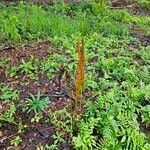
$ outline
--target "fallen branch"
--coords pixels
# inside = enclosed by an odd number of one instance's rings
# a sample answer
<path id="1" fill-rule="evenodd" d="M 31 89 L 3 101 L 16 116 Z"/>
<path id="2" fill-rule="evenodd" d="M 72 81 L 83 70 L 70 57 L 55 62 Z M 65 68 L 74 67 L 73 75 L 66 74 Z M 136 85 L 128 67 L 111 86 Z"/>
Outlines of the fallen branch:
<path id="1" fill-rule="evenodd" d="M 66 94 L 44 94 L 39 97 L 43 98 L 50 97 L 54 98 L 58 98 L 63 97 L 69 98 L 73 100 L 75 99 L 70 95 Z M 28 99 L 32 97 L 28 95 L 29 96 L 27 96 L 23 98 Z M 32 95 L 36 97 L 38 95 Z"/>

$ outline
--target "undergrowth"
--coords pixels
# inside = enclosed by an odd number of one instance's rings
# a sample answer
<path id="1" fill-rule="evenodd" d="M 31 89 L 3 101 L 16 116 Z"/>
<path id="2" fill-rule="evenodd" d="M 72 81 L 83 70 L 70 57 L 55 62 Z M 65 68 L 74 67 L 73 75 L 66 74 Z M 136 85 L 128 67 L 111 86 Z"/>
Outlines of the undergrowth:
<path id="1" fill-rule="evenodd" d="M 149 63 L 150 55 L 149 51 L 150 47 L 149 44 L 144 46 L 141 40 L 142 36 L 150 37 L 150 16 L 133 15 L 124 9 L 120 10 L 114 10 L 110 9 L 110 4 L 105 5 L 107 2 L 88 2 L 77 4 L 56 4 L 52 6 L 31 4 L 31 5 L 21 2 L 17 5 L 7 5 L 0 3 L 0 41 L 2 50 L 6 44 L 21 44 L 29 41 L 33 41 L 41 39 L 45 39 L 49 40 L 60 49 L 61 53 L 50 54 L 47 59 L 42 61 L 32 55 L 28 60 L 22 60 L 16 65 L 10 67 L 8 64 L 9 58 L 5 57 L 0 61 L 0 68 L 3 69 L 7 77 L 15 77 L 17 80 L 17 75 L 24 74 L 30 78 L 37 80 L 38 76 L 41 72 L 47 75 L 51 80 L 61 66 L 60 63 L 65 65 L 74 79 L 77 56 L 75 45 L 79 37 L 84 37 L 85 43 L 85 80 L 83 94 L 90 93 L 82 99 L 82 105 L 84 102 L 84 113 L 81 120 L 76 120 L 75 127 L 70 126 L 73 121 L 71 115 L 65 110 L 61 110 L 54 112 L 48 111 L 51 104 L 51 100 L 42 97 L 39 93 L 35 96 L 31 93 L 29 98 L 24 101 L 19 102 L 20 98 L 19 92 L 8 85 L 0 84 L 0 107 L 5 106 L 0 115 L 1 126 L 3 127 L 3 121 L 17 125 L 18 131 L 17 136 L 10 142 L 16 146 L 23 141 L 19 135 L 24 132 L 27 127 L 25 123 L 16 116 L 17 109 L 30 114 L 31 122 L 40 122 L 40 119 L 53 124 L 57 127 L 62 128 L 71 136 L 74 149 L 81 150 L 95 149 L 98 150 L 150 150 L 149 135 L 141 131 L 141 125 L 150 126 L 150 104 Z M 59 144 L 64 142 L 64 136 L 57 132 L 54 137 L 55 141 L 52 146 L 45 145 L 45 149 L 57 149 Z M 140 1 L 142 5 L 149 6 L 144 1 Z M 134 34 L 136 30 L 140 36 Z M 45 113 L 48 117 L 44 118 Z M 39 146 L 38 149 L 44 148 Z"/>

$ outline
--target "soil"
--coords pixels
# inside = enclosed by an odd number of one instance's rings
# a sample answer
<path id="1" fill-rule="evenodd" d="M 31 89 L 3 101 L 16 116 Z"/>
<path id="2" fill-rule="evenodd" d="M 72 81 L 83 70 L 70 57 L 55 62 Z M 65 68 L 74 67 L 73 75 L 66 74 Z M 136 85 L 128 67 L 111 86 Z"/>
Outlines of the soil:
<path id="1" fill-rule="evenodd" d="M 150 126 L 146 125 L 145 123 L 141 123 L 140 128 L 141 131 L 144 132 L 150 139 Z"/>
<path id="2" fill-rule="evenodd" d="M 127 6 L 128 4 L 126 1 L 122 0 L 111 0 L 112 7 L 116 8 L 114 7 L 119 8 L 123 8 Z"/>
<path id="3" fill-rule="evenodd" d="M 130 9 L 130 10 L 133 14 L 137 15 L 146 16 L 150 16 L 150 11 L 145 8 L 139 6 L 135 6 Z"/>
<path id="4" fill-rule="evenodd" d="M 58 129 L 53 126 L 52 126 L 45 124 L 38 124 L 36 125 L 32 125 L 34 126 L 29 129 L 29 130 L 25 132 L 23 136 L 24 140 L 21 146 L 19 147 L 23 150 L 33 150 L 37 147 L 36 146 L 40 144 L 40 145 L 44 145 L 48 144 L 49 145 L 53 144 L 54 140 L 53 136 Z M 70 150 L 72 147 L 70 143 L 70 140 L 66 138 L 64 143 L 58 146 L 60 150 L 65 150 L 63 149 Z"/>
<path id="5" fill-rule="evenodd" d="M 32 79 L 24 74 L 18 74 L 17 78 L 12 77 L 12 78 L 6 76 L 3 68 L 0 68 L 0 83 L 4 83 L 11 86 L 15 89 L 20 90 L 20 100 L 25 100 L 29 97 L 28 93 L 33 93 L 31 94 L 36 95 L 38 90 L 44 97 L 49 97 L 52 103 L 50 109 L 53 111 L 58 110 L 63 108 L 67 108 L 71 106 L 72 96 L 71 98 L 70 90 L 75 90 L 68 88 L 67 83 L 67 79 L 62 77 L 65 71 L 63 68 L 56 74 L 54 78 L 50 80 L 46 75 L 42 73 L 38 75 L 38 79 Z M 11 146 L 10 142 L 16 136 L 17 129 L 16 125 L 3 122 L 2 130 L 0 132 L 0 150 L 4 150 L 8 149 L 13 150 L 34 150 L 37 145 L 41 145 L 52 144 L 54 141 L 53 135 L 57 132 L 56 131 L 64 132 L 63 130 L 58 128 L 53 125 L 47 123 L 41 122 L 33 124 L 30 123 L 29 115 L 18 110 L 17 114 L 28 126 L 24 133 L 21 134 L 22 139 L 23 141 L 21 145 L 19 145 L 17 149 Z M 10 58 L 7 63 L 10 67 L 19 64 L 22 59 L 26 60 L 32 55 L 42 61 L 47 59 L 50 54 L 63 52 L 58 50 L 59 49 L 55 47 L 48 41 L 44 41 L 42 42 L 37 42 L 19 47 L 11 46 L 5 46 L 0 52 L 0 60 L 6 56 Z M 133 36 L 139 40 L 144 47 L 150 45 L 150 37 L 146 36 L 144 32 L 137 29 L 133 26 L 132 31 Z M 60 150 L 72 150 L 71 139 L 66 132 L 65 137 L 65 142 L 59 145 Z M 132 13 L 143 15 L 149 15 L 148 11 L 141 8 L 136 6 L 131 9 Z M 120 0 L 114 2 L 112 6 L 117 8 L 118 7 L 125 7 L 129 4 Z M 145 133 L 149 136 L 150 134 L 150 128 L 145 126 L 144 124 L 141 124 L 141 131 Z M 29 0 L 37 3 L 45 3 L 51 4 L 50 0 Z M 67 0 L 64 2 L 77 2 L 77 0 Z M 103 72 L 97 75 L 100 77 L 103 76 Z M 88 90 L 85 95 L 89 96 L 90 94 Z M 6 108 L 0 105 L 1 110 Z M 140 58 L 136 57 L 137 62 Z"/>
<path id="6" fill-rule="evenodd" d="M 70 90 L 67 86 L 67 79 L 63 79 L 62 77 L 65 71 L 64 68 L 61 68 L 53 79 L 50 80 L 46 75 L 42 73 L 38 75 L 38 79 L 32 79 L 28 77 L 23 73 L 18 74 L 17 77 L 7 77 L 4 72 L 4 68 L 0 68 L 0 83 L 4 83 L 16 89 L 20 92 L 20 101 L 26 101 L 30 97 L 28 93 L 33 93 L 31 94 L 36 95 L 39 90 L 43 97 L 47 97 L 51 100 L 51 104 L 49 108 L 52 111 L 59 110 L 65 108 L 70 108 L 71 104 L 71 99 Z M 58 129 L 52 125 L 47 124 L 40 122 L 36 124 L 31 124 L 30 120 L 33 114 L 28 114 L 24 113 L 19 109 L 17 109 L 17 117 L 21 119 L 24 124 L 28 125 L 28 127 L 25 131 L 21 136 L 23 140 L 22 145 L 18 146 L 18 150 L 25 150 L 23 149 L 30 150 L 35 149 L 37 145 L 52 144 L 54 140 L 53 136 Z M 37 58 L 41 61 L 46 60 L 49 55 L 58 51 L 57 48 L 52 47 L 51 43 L 47 41 L 38 42 L 27 45 L 20 47 L 8 46 L 0 50 L 0 61 L 5 56 L 9 57 L 9 61 L 6 63 L 9 67 L 18 65 L 21 61 L 21 59 L 26 60 L 32 55 Z M 10 141 L 14 138 L 17 132 L 17 128 L 16 125 L 3 122 L 3 126 L 1 131 L 1 135 L 0 139 L 4 141 L 0 140 L 0 149 L 3 150 L 8 149 L 17 150 L 10 145 Z M 62 150 L 66 149 L 67 150 L 71 149 L 70 139 L 69 141 L 66 134 L 64 144 L 59 145 L 59 149 Z M 4 105 L 0 105 L 1 107 L 1 113 L 6 109 Z M 8 138 L 5 139 L 5 137 L 10 137 Z M 47 115 L 46 113 L 43 115 Z"/>
<path id="7" fill-rule="evenodd" d="M 31 79 L 24 74 L 19 74 L 17 79 L 12 77 L 13 78 L 6 77 L 3 69 L 1 67 L 0 74 L 0 82 L 11 86 L 15 89 L 20 90 L 20 101 L 25 100 L 29 97 L 28 93 L 33 93 L 31 94 L 36 95 L 38 90 L 44 97 L 48 97 L 51 101 L 51 105 L 49 109 L 52 111 L 59 110 L 65 108 L 70 108 L 72 99 L 70 94 L 70 90 L 67 86 L 67 79 L 62 77 L 66 69 L 60 69 L 53 79 L 50 80 L 46 75 L 42 73 L 38 75 L 38 79 Z M 16 125 L 3 122 L 2 130 L 0 132 L 0 149 L 3 150 L 9 149 L 12 150 L 34 150 L 39 144 L 44 146 L 47 144 L 51 145 L 54 141 L 53 135 L 58 131 L 64 132 L 63 129 L 60 129 L 51 124 L 45 123 L 41 121 L 38 123 L 31 123 L 30 120 L 33 114 L 27 114 L 18 109 L 17 112 L 17 116 L 23 120 L 23 124 L 29 125 L 25 130 L 25 132 L 20 135 L 22 138 L 22 144 L 17 147 L 17 149 L 10 144 L 12 139 L 15 137 L 18 129 L 17 129 Z M 11 67 L 12 66 L 20 63 L 21 59 L 27 60 L 31 55 L 35 56 L 41 61 L 46 60 L 49 55 L 54 53 L 58 53 L 63 52 L 54 47 L 52 45 L 49 41 L 45 41 L 41 42 L 37 42 L 20 47 L 8 46 L 0 50 L 0 60 L 5 56 L 9 57 L 10 59 L 7 64 Z M 67 133 L 64 135 L 65 141 L 63 144 L 58 145 L 60 150 L 72 150 L 71 139 Z M 141 124 L 141 131 L 149 135 L 150 135 L 149 131 L 149 127 L 144 126 L 146 125 Z M 90 94 L 89 91 L 86 91 L 84 96 L 88 98 Z M 138 31 L 134 30 L 135 34 L 139 35 Z M 0 105 L 4 110 L 6 106 Z M 47 118 L 47 113 L 43 115 Z M 145 33 L 139 32 L 143 35 Z M 140 59 L 139 57 L 134 59 Z M 103 74 L 98 75 L 102 76 Z"/>
<path id="8" fill-rule="evenodd" d="M 144 16 L 150 16 L 150 10 L 147 9 L 141 6 L 140 6 L 136 3 L 131 3 L 130 1 L 128 2 L 125 0 L 111 0 L 112 7 L 115 9 L 128 9 L 132 14 Z"/>
<path id="9" fill-rule="evenodd" d="M 145 47 L 150 45 L 150 35 L 146 35 L 145 31 L 138 29 L 134 26 L 132 26 L 131 30 L 132 36 L 139 40 L 142 46 L 146 46 Z"/>

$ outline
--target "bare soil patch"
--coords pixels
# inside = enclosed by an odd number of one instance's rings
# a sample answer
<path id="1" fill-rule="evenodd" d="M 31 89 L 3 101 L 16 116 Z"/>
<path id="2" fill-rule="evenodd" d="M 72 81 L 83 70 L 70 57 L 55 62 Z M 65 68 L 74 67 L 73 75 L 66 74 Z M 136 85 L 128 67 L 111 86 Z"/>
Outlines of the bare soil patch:
<path id="1" fill-rule="evenodd" d="M 128 3 L 126 0 L 111 0 L 112 7 L 115 9 L 127 9 L 132 13 L 136 15 L 146 16 L 150 16 L 150 10 L 147 9 L 139 5 L 138 3 L 134 2 L 133 3 L 129 1 Z"/>
<path id="2" fill-rule="evenodd" d="M 29 78 L 26 74 L 22 73 L 21 74 L 17 74 L 18 78 L 10 77 L 5 75 L 4 68 L 0 68 L 0 83 L 3 83 L 12 87 L 20 92 L 20 101 L 26 101 L 26 99 L 30 97 L 28 93 L 33 93 L 31 94 L 36 95 L 39 90 L 42 96 L 43 97 L 47 97 L 50 99 L 51 103 L 50 107 L 51 111 L 59 110 L 61 109 L 70 107 L 71 105 L 70 88 L 69 90 L 67 86 L 66 79 L 62 77 L 64 74 L 64 69 L 62 68 L 58 72 L 54 78 L 50 80 L 45 74 L 40 73 L 37 80 Z M 57 130 L 64 130 L 58 129 L 53 125 L 46 124 L 42 122 L 35 124 L 31 123 L 30 120 L 33 114 L 24 113 L 19 109 L 17 109 L 17 116 L 28 126 L 24 133 L 21 134 L 22 139 L 23 141 L 21 145 L 17 149 L 18 150 L 25 150 L 23 149 L 30 150 L 35 149 L 39 145 L 52 144 L 54 140 L 53 137 Z M 58 50 L 52 47 L 50 42 L 46 41 L 25 45 L 21 48 L 11 46 L 4 49 L 0 51 L 0 57 L 1 61 L 4 56 L 5 56 L 10 58 L 7 64 L 10 67 L 16 65 L 20 63 L 22 59 L 26 60 L 32 55 L 37 58 L 41 61 L 45 60 L 52 53 L 56 53 Z M 5 122 L 4 121 L 1 133 L 2 134 L 0 139 L 4 139 L 0 143 L 0 150 L 11 149 L 16 149 L 11 145 L 11 141 L 15 136 L 17 132 L 17 129 L 16 125 Z M 71 149 L 70 139 L 66 133 L 65 140 L 64 144 L 59 144 L 59 149 L 62 150 L 66 149 L 67 150 Z M 4 105 L 2 105 L 2 110 L 4 110 Z"/>

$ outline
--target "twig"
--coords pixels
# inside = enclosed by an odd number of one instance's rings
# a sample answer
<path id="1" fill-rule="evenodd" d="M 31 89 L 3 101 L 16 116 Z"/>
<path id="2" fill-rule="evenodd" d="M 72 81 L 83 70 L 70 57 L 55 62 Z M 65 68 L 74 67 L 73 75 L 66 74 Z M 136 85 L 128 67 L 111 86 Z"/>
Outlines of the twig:
<path id="1" fill-rule="evenodd" d="M 4 141 L 12 137 L 17 135 L 19 133 L 14 133 L 16 134 L 13 134 L 7 137 L 4 137 L 0 140 L 1 142 L 1 140 Z"/>
<path id="2" fill-rule="evenodd" d="M 45 94 L 40 96 L 41 98 L 50 97 L 57 98 L 61 97 L 65 97 L 70 98 L 74 100 L 75 99 L 71 96 L 66 94 L 57 94 L 59 95 L 55 94 Z M 26 99 L 32 98 L 29 96 L 25 96 L 27 97 L 23 97 Z M 35 94 L 35 96 L 36 96 L 36 95 Z"/>
<path id="3" fill-rule="evenodd" d="M 15 48 L 15 46 L 8 46 L 3 48 L 0 50 L 4 51 L 12 49 L 14 50 Z"/>

